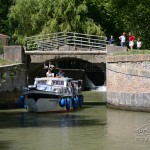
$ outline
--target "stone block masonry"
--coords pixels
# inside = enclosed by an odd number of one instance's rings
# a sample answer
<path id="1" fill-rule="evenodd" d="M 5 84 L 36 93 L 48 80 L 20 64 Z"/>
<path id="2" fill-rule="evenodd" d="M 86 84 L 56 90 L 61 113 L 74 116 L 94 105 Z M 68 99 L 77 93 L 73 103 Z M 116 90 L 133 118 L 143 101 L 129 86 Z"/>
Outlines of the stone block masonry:
<path id="1" fill-rule="evenodd" d="M 22 46 L 17 46 L 19 45 L 15 46 L 4 46 L 4 54 L 3 55 L 4 59 L 13 61 L 17 63 L 23 63 L 25 60 L 24 50 Z"/>
<path id="2" fill-rule="evenodd" d="M 9 65 L 1 67 L 0 68 L 0 108 L 12 108 L 17 107 L 17 103 L 23 87 L 26 86 L 26 70 L 24 68 L 24 64 L 15 64 L 13 65 Z"/>
<path id="3" fill-rule="evenodd" d="M 123 47 L 110 45 L 107 45 L 106 47 L 107 55 L 112 55 L 119 52 L 127 52 L 127 47 Z"/>
<path id="4" fill-rule="evenodd" d="M 107 59 L 106 71 L 107 85 L 107 103 L 108 107 L 112 107 L 118 109 L 130 110 L 143 111 L 149 111 L 150 113 L 150 55 L 145 55 L 137 54 L 139 55 L 125 56 L 108 56 Z"/>

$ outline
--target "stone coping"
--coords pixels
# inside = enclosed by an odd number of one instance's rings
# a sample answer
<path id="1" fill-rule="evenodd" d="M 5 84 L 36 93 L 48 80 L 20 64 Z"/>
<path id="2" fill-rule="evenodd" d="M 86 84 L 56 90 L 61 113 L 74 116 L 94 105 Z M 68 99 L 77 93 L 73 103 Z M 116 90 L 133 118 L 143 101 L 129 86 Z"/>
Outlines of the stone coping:
<path id="1" fill-rule="evenodd" d="M 0 66 L 0 68 L 12 67 L 13 66 L 23 65 L 23 63 L 16 63 L 12 64 Z"/>
<path id="2" fill-rule="evenodd" d="M 91 51 L 60 51 L 56 50 L 58 51 L 26 51 L 25 54 L 30 55 L 67 55 L 65 54 L 70 55 L 94 55 L 92 54 L 96 55 L 100 55 L 98 54 L 102 55 L 106 55 L 106 51 L 103 50 L 99 51 L 101 50 Z"/>
<path id="3" fill-rule="evenodd" d="M 131 55 L 123 55 L 111 56 L 107 56 L 106 58 L 106 62 L 131 62 L 146 61 L 150 61 L 150 54 L 135 54 Z"/>

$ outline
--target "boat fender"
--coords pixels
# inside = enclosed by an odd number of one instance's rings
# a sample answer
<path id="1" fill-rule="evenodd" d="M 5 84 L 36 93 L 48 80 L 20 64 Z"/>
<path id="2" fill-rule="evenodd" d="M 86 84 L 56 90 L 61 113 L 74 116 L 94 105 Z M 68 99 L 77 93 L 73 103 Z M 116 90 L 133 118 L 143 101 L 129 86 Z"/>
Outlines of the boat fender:
<path id="1" fill-rule="evenodd" d="M 76 108 L 80 107 L 79 106 L 79 97 L 77 95 L 74 97 L 76 100 Z"/>
<path id="2" fill-rule="evenodd" d="M 21 95 L 18 101 L 18 106 L 19 108 L 23 108 L 24 106 L 25 96 L 23 95 Z"/>
<path id="3" fill-rule="evenodd" d="M 82 107 L 83 103 L 83 95 L 80 95 L 79 98 L 79 107 Z"/>
<path id="4" fill-rule="evenodd" d="M 70 110 L 70 100 L 72 100 L 68 97 L 66 100 L 66 109 L 69 110 Z"/>
<path id="5" fill-rule="evenodd" d="M 79 98 L 80 97 L 76 96 L 77 104 L 77 108 L 79 105 Z"/>
<path id="6" fill-rule="evenodd" d="M 25 99 L 24 102 L 24 108 L 27 109 L 27 103 Z"/>
<path id="7" fill-rule="evenodd" d="M 63 107 L 66 105 L 66 102 L 64 98 L 61 98 L 59 102 L 59 104 L 62 108 Z"/>
<path id="8" fill-rule="evenodd" d="M 72 101 L 72 106 L 74 110 L 77 109 L 78 105 L 78 101 L 75 96 Z"/>

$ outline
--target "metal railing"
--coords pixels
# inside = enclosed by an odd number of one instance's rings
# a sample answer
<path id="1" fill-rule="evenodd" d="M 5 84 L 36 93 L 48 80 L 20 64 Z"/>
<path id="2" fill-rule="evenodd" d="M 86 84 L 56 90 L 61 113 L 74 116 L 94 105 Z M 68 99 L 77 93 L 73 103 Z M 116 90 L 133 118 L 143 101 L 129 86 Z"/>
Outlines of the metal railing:
<path id="1" fill-rule="evenodd" d="M 76 33 L 70 32 L 64 33 L 66 32 L 57 32 L 59 33 L 48 34 L 35 36 L 27 37 L 26 40 L 26 50 L 29 51 L 38 50 L 43 51 L 47 51 L 51 50 L 58 49 L 63 46 L 67 45 L 77 47 L 86 48 L 91 50 L 94 49 L 105 49 L 107 42 L 107 37 L 103 36 L 92 35 L 86 34 Z"/>

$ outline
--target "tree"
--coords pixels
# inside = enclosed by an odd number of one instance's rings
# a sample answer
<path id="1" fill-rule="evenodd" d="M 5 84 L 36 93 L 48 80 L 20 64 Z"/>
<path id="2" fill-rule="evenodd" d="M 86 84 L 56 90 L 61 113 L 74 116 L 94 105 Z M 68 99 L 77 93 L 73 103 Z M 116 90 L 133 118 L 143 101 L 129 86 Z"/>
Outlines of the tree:
<path id="1" fill-rule="evenodd" d="M 7 16 L 7 15 L 9 11 L 10 5 L 11 7 L 12 1 L 10 0 L 0 0 L 0 33 L 5 34 L 9 34 L 9 29 L 8 31 L 9 27 L 9 22 Z"/>
<path id="2" fill-rule="evenodd" d="M 13 35 L 18 38 L 18 42 L 20 43 L 25 36 L 30 36 L 32 35 L 50 33 L 63 31 L 64 32 L 78 32 L 91 34 L 104 35 L 104 33 L 102 30 L 101 25 L 96 22 L 94 17 L 90 16 L 91 10 L 89 10 L 89 5 L 92 4 L 93 8 L 97 9 L 96 4 L 97 6 L 96 0 L 48 0 L 44 1 L 38 0 L 15 0 L 15 5 L 11 7 L 11 10 L 9 15 L 9 19 L 11 23 L 11 28 L 14 34 Z"/>
<path id="3" fill-rule="evenodd" d="M 149 22 L 150 22 L 150 0 L 120 0 L 109 0 L 108 4 L 107 5 L 108 7 L 106 8 L 111 17 L 112 19 L 113 17 L 113 22 L 115 25 L 116 31 L 121 31 L 121 32 L 125 31 L 127 32 L 131 32 L 137 37 L 141 38 L 141 39 L 143 43 L 143 48 L 150 48 L 150 31 L 149 33 L 150 26 Z"/>
<path id="4" fill-rule="evenodd" d="M 42 0 L 44 1 L 38 0 L 14 0 L 15 2 L 13 6 L 11 7 L 9 15 L 10 29 L 9 31 L 12 31 L 13 37 L 15 37 L 20 44 L 24 38 L 24 37 L 28 36 L 48 33 L 59 32 L 61 31 L 66 32 L 78 32 L 91 34 L 102 35 L 108 35 L 106 36 L 114 35 L 116 42 L 118 38 L 123 31 L 127 32 L 132 32 L 137 38 L 141 38 L 142 42 L 143 48 L 150 48 L 150 31 L 149 33 L 150 26 L 149 21 L 150 23 L 150 0 L 89 0 Z"/>

